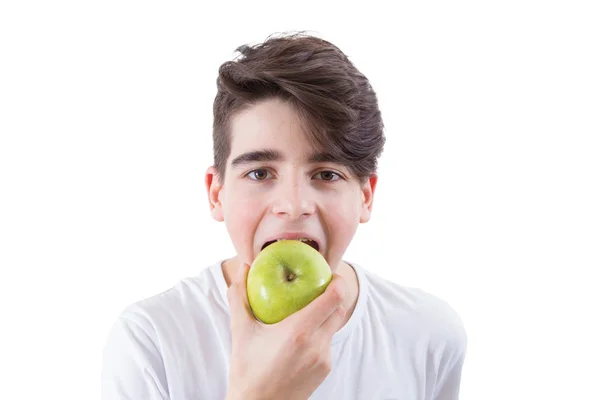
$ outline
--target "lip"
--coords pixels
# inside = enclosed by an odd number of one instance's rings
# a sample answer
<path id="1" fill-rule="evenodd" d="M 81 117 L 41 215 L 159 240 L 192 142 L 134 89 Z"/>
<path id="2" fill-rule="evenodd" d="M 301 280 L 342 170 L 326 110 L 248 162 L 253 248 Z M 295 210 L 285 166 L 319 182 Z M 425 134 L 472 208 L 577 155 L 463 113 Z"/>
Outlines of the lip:
<path id="1" fill-rule="evenodd" d="M 292 240 L 296 240 L 302 238 L 310 239 L 318 244 L 320 254 L 323 254 L 323 242 L 319 239 L 312 235 L 308 233 L 302 232 L 284 232 L 271 236 L 260 243 L 260 249 L 265 243 L 279 239 Z"/>

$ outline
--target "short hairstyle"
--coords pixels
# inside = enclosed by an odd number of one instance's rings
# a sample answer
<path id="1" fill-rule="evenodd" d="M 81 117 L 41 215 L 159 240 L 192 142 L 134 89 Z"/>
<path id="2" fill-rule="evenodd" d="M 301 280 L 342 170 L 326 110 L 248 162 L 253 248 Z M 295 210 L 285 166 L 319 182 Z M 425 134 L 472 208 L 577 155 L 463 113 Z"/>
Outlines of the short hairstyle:
<path id="1" fill-rule="evenodd" d="M 278 98 L 290 104 L 299 115 L 309 139 L 316 148 L 327 155 L 327 160 L 345 165 L 361 182 L 377 171 L 377 161 L 383 150 L 385 139 L 383 131 L 384 127 L 376 95 L 368 80 L 339 48 L 326 40 L 302 33 L 271 36 L 262 43 L 254 46 L 242 45 L 235 50 L 241 54 L 232 61 L 227 61 L 220 66 L 217 81 L 217 93 L 213 106 L 213 141 L 214 165 L 218 174 L 224 177 L 227 162 L 231 149 L 231 119 L 239 112 L 263 100 Z"/>

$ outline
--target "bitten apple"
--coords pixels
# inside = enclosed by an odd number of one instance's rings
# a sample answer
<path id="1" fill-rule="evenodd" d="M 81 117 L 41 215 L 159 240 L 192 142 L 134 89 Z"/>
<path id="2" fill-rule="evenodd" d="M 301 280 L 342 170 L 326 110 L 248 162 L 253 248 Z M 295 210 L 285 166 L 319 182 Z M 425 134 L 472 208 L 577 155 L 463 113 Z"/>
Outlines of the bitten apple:
<path id="1" fill-rule="evenodd" d="M 249 304 L 255 316 L 261 321 L 267 324 L 276 323 L 303 308 L 324 292 L 331 281 L 332 275 L 330 267 L 323 256 L 314 248 L 299 240 L 279 240 L 269 245 L 260 252 L 252 264 L 247 278 L 247 291 Z"/>

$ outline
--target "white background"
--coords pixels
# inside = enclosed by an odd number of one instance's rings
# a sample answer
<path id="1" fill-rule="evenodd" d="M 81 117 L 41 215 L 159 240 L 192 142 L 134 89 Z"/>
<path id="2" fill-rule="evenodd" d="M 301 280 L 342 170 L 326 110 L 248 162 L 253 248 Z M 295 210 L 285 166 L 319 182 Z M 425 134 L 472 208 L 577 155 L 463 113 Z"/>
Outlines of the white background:
<path id="1" fill-rule="evenodd" d="M 372 222 L 361 226 L 345 258 L 398 283 L 421 287 L 447 300 L 461 314 L 470 337 L 461 400 L 599 399 L 599 294 L 595 274 L 600 265 L 600 39 L 600 15 L 591 1 L 415 2 L 384 6 L 382 2 L 225 2 L 217 7 L 194 2 L 122 1 L 70 1 L 5 1 L 0 7 L 0 314 L 0 397 L 8 399 L 98 399 L 102 348 L 109 328 L 124 306 L 166 289 L 217 260 L 233 254 L 224 226 L 211 220 L 202 179 L 212 160 L 211 126 L 217 69 L 241 44 L 257 42 L 278 31 L 307 30 L 337 44 L 371 80 L 379 96 L 388 140 L 382 160 Z"/>

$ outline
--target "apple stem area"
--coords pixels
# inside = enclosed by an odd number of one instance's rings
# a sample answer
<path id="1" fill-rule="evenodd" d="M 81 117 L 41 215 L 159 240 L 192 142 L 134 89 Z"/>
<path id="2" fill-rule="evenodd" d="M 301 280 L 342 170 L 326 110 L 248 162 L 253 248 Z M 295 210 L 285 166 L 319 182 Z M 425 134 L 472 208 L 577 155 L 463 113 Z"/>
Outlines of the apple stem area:
<path id="1" fill-rule="evenodd" d="M 297 275 L 293 272 L 286 268 L 285 269 L 284 273 L 286 277 L 286 280 L 289 282 L 293 281 L 296 277 Z"/>

